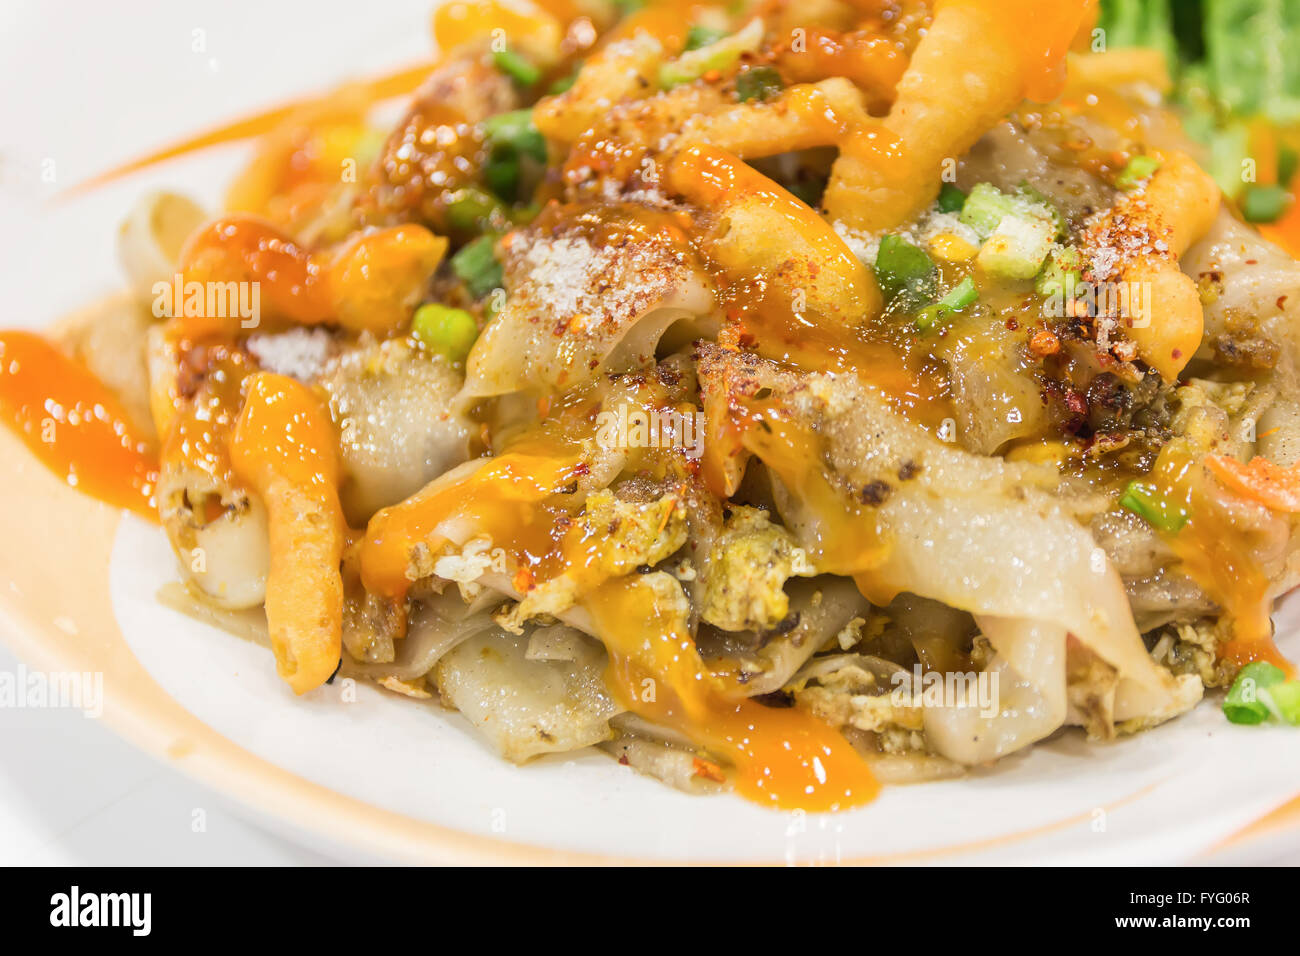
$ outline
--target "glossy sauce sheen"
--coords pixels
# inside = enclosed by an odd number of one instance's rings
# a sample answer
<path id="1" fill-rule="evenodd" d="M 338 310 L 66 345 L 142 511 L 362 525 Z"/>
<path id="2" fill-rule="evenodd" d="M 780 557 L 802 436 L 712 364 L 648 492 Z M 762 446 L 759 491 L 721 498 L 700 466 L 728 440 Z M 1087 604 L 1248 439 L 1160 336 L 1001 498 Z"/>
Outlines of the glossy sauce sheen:
<path id="1" fill-rule="evenodd" d="M 43 463 L 73 487 L 110 504 L 130 510 L 155 522 L 157 518 L 155 499 L 159 466 L 148 442 L 138 436 L 116 397 L 92 374 L 39 335 L 18 331 L 0 333 L 0 409 L 6 422 Z"/>
<path id="2" fill-rule="evenodd" d="M 1272 640 L 1270 585 L 1268 576 L 1248 550 L 1239 530 L 1232 526 L 1208 497 L 1203 482 L 1196 480 L 1201 471 L 1200 463 L 1173 452 L 1161 454 L 1149 478 L 1161 496 L 1187 520 L 1179 531 L 1162 535 L 1183 565 L 1185 570 L 1223 610 L 1232 623 L 1233 638 L 1219 650 L 1219 656 L 1237 666 L 1263 659 L 1289 670 L 1293 667 L 1283 656 Z"/>
<path id="3" fill-rule="evenodd" d="M 654 591 L 636 577 L 611 581 L 583 600 L 612 656 L 608 682 L 621 704 L 641 716 L 676 729 L 734 765 L 736 791 L 750 800 L 773 807 L 818 812 L 847 809 L 873 800 L 880 788 L 865 761 L 839 732 L 807 712 L 793 708 L 771 708 L 742 697 L 739 685 L 728 689 L 704 665 L 690 636 L 656 603 Z"/>

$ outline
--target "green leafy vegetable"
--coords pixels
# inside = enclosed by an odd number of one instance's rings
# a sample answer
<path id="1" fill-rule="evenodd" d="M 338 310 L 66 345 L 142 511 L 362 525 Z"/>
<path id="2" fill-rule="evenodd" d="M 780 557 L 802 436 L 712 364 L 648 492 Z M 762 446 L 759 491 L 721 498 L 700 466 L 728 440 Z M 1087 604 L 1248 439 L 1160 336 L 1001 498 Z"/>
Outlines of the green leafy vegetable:
<path id="1" fill-rule="evenodd" d="M 1174 34 L 1169 0 L 1102 0 L 1098 28 L 1104 31 L 1106 48 L 1144 47 L 1160 50 L 1165 56 L 1166 62 L 1172 66 L 1177 63 L 1177 41 Z"/>
<path id="2" fill-rule="evenodd" d="M 1204 33 L 1209 84 L 1220 104 L 1231 113 L 1244 117 L 1261 114 L 1280 125 L 1300 121 L 1300 61 L 1295 51 L 1300 48 L 1300 7 L 1292 0 L 1204 0 Z"/>
<path id="3" fill-rule="evenodd" d="M 550 95 L 557 95 L 565 92 L 573 86 L 576 80 L 578 71 L 576 67 L 571 73 L 556 80 L 548 87 L 547 92 Z"/>
<path id="4" fill-rule="evenodd" d="M 980 183 L 972 188 L 961 209 L 960 221 L 974 229 L 981 239 L 986 239 L 995 231 L 1004 217 L 1011 215 L 1042 220 L 1050 225 L 1052 234 L 1059 239 L 1065 236 L 1065 221 L 1058 211 L 1039 193 L 1027 185 L 1022 185 L 1019 194 L 1006 194 L 990 183 Z"/>

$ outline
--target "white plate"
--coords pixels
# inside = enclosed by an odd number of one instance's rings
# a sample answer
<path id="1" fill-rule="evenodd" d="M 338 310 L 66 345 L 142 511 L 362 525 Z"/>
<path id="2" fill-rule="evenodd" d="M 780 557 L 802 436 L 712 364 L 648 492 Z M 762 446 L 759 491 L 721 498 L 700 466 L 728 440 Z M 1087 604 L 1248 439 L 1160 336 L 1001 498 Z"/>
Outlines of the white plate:
<path id="1" fill-rule="evenodd" d="M 461 717 L 363 685 L 348 702 L 341 682 L 296 700 L 277 679 L 268 652 L 171 611 L 156 602 L 157 589 L 174 576 L 172 556 L 159 530 L 131 518 L 101 530 L 113 539 L 107 599 L 125 642 L 153 681 L 218 737 L 207 737 L 154 697 L 155 687 L 129 667 L 110 675 L 108 716 L 127 736 L 302 833 L 366 854 L 418 859 L 574 859 L 572 853 L 624 860 L 815 862 L 899 860 L 1127 863 L 1185 861 L 1202 854 L 1300 792 L 1300 734 L 1288 729 L 1231 727 L 1211 701 L 1176 722 L 1113 745 L 1087 746 L 1076 731 L 960 781 L 886 790 L 878 802 L 854 812 L 827 816 L 773 813 L 728 796 L 693 799 L 637 775 L 599 753 L 545 759 L 521 768 L 504 763 L 477 740 Z M 129 16 L 106 4 L 62 11 L 34 3 L 8 4 L 0 13 L 0 79 L 11 92 L 0 157 L 6 228 L 1 251 L 8 305 L 5 324 L 41 326 L 119 286 L 112 241 L 116 224 L 138 194 L 155 186 L 177 189 L 214 205 L 247 147 L 222 148 L 167 164 L 84 195 L 66 196 L 66 187 L 146 150 L 226 119 L 358 75 L 378 74 L 430 55 L 428 4 L 406 1 L 360 8 L 351 3 L 135 3 Z M 41 654 L 40 612 L 18 598 L 7 608 L 18 647 Z M 1274 829 L 1270 842 L 1235 850 L 1242 860 L 1300 845 L 1300 829 Z M 1280 621 L 1284 650 L 1300 657 L 1300 601 Z M 103 651 L 84 626 L 78 652 Z M 56 546 L 37 537 L 25 546 L 43 555 Z M 67 513 L 84 507 L 49 491 Z M 24 480 L 46 491 L 27 466 L 19 465 Z M 37 583 L 11 586 L 31 596 Z M 26 520 L 15 512 L 6 531 Z"/>

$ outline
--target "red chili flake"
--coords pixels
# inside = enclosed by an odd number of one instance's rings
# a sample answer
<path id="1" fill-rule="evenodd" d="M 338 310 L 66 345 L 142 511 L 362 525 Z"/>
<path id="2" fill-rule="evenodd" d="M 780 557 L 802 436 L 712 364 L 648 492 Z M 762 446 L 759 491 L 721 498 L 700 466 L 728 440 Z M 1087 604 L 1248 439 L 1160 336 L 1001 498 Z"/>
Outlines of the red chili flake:
<path id="1" fill-rule="evenodd" d="M 1060 343 L 1058 337 L 1051 331 L 1047 329 L 1040 329 L 1032 336 L 1029 345 L 1030 350 L 1038 356 L 1043 357 L 1056 354 L 1060 351 Z"/>
<path id="2" fill-rule="evenodd" d="M 693 759 L 693 768 L 695 776 L 702 777 L 720 783 L 725 781 L 725 776 L 720 767 L 716 764 L 698 757 Z"/>

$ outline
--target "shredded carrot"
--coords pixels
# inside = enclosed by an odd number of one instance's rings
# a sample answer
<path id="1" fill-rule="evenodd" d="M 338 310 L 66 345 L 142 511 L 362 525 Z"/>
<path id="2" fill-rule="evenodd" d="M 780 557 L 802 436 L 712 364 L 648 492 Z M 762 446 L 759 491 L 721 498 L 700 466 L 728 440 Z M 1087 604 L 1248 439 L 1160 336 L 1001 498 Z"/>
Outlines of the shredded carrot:
<path id="1" fill-rule="evenodd" d="M 1274 510 L 1290 513 L 1300 513 L 1300 467 L 1283 468 L 1261 457 L 1255 457 L 1247 465 L 1227 456 L 1210 455 L 1205 459 L 1206 466 L 1223 484 L 1239 494 Z"/>

